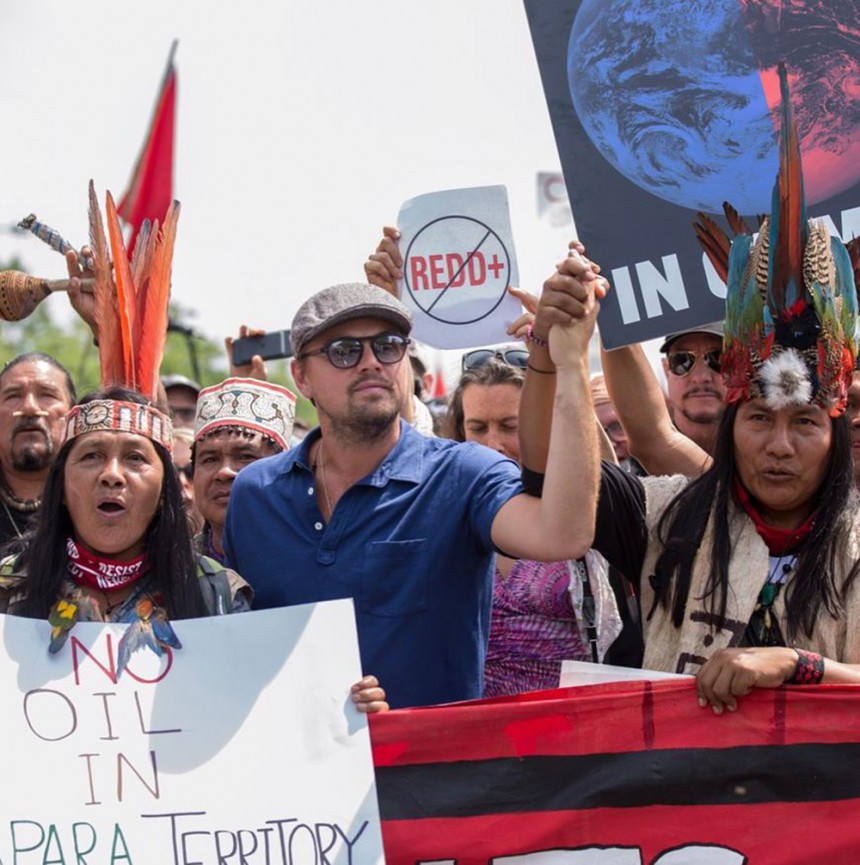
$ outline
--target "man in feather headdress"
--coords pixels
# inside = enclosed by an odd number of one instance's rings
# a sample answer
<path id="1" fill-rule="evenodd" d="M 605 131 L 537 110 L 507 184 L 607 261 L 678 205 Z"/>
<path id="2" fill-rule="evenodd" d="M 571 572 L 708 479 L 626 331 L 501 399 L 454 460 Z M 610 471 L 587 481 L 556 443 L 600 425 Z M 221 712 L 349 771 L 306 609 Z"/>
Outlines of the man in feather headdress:
<path id="1" fill-rule="evenodd" d="M 745 231 L 730 241 L 710 218 L 702 218 L 698 236 L 728 288 L 722 366 L 727 396 L 712 462 L 701 450 L 689 460 L 706 470 L 692 482 L 686 476 L 636 478 L 603 464 L 594 547 L 627 576 L 639 575 L 647 668 L 696 674 L 700 705 L 735 711 L 738 699 L 755 687 L 776 687 L 785 683 L 860 682 L 860 518 L 851 465 L 851 430 L 845 411 L 856 355 L 857 301 L 851 257 L 839 238 L 831 238 L 822 222 L 807 219 L 803 202 L 800 156 L 785 74 L 781 69 L 783 112 L 779 171 L 771 216 L 763 222 L 757 237 Z M 527 377 L 520 422 L 523 464 L 531 470 L 541 470 L 542 409 L 554 395 L 547 377 Z M 545 287 L 537 318 L 565 320 L 565 286 L 555 275 Z M 570 363 L 573 359 L 561 355 L 532 361 Z M 666 452 L 679 445 L 665 432 Z M 579 514 L 571 530 L 582 531 Z"/>
<path id="2" fill-rule="evenodd" d="M 853 458 L 854 476 L 855 484 L 860 491 L 860 370 L 855 369 L 848 392 L 848 399 L 846 412 L 851 423 L 851 441 Z"/>

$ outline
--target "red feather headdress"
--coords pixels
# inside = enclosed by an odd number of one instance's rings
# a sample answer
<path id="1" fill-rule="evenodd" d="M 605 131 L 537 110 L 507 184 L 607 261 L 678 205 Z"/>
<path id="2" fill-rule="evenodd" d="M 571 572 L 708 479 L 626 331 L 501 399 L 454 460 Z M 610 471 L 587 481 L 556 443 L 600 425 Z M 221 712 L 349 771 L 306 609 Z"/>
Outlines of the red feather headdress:
<path id="1" fill-rule="evenodd" d="M 137 391 L 152 402 L 156 401 L 160 366 L 166 341 L 172 257 L 180 208 L 179 202 L 172 202 L 161 227 L 157 220 L 148 229 L 145 224 L 138 236 L 131 262 L 128 257 L 114 201 L 109 191 L 106 196 L 107 235 L 92 180 L 89 187 L 90 238 L 93 254 L 94 292 L 102 388 L 118 386 Z M 100 400 L 74 408 L 66 418 L 66 439 L 97 429 L 108 429 L 135 432 L 157 441 L 169 450 L 172 444 L 172 430 L 169 418 L 152 406 L 106 400 Z"/>

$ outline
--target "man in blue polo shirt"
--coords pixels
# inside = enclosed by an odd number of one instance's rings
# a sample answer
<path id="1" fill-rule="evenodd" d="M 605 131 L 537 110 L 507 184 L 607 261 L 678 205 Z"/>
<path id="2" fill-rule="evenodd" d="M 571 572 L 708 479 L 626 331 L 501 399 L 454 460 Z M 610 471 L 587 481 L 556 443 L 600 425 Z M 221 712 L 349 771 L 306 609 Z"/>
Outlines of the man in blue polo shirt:
<path id="1" fill-rule="evenodd" d="M 246 467 L 234 481 L 223 538 L 229 561 L 254 587 L 256 609 L 349 597 L 354 598 L 363 670 L 378 677 L 392 707 L 424 705 L 480 697 L 491 601 L 493 552 L 499 550 L 516 557 L 551 560 L 579 557 L 590 546 L 591 536 L 576 537 L 566 529 L 573 523 L 572 509 L 594 509 L 597 477 L 582 479 L 585 453 L 596 453 L 595 424 L 569 406 L 589 397 L 587 369 L 579 362 L 558 368 L 559 391 L 545 487 L 540 499 L 523 494 L 518 465 L 485 447 L 423 437 L 399 418 L 404 399 L 411 314 L 397 299 L 375 286 L 358 283 L 328 287 L 302 305 L 291 326 L 295 385 L 316 405 L 320 425 L 297 448 Z M 553 335 L 562 342 L 588 340 L 594 317 Z M 570 494 L 573 479 L 579 486 L 576 496 Z"/>

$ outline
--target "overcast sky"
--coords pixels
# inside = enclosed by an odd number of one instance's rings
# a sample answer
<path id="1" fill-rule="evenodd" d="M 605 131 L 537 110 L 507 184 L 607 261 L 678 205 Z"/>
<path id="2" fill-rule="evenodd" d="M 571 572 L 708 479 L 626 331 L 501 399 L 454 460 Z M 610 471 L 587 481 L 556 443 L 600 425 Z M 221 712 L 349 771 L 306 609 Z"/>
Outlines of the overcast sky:
<path id="1" fill-rule="evenodd" d="M 121 196 L 144 135 L 172 38 L 179 38 L 175 194 L 183 204 L 174 270 L 174 299 L 196 311 L 199 329 L 215 337 L 234 330 L 239 320 L 273 329 L 287 325 L 301 300 L 319 287 L 362 277 L 362 262 L 376 242 L 381 224 L 394 219 L 404 199 L 438 189 L 499 183 L 508 185 L 522 282 L 535 289 L 564 250 L 566 234 L 537 221 L 534 172 L 559 165 L 521 0 L 330 0 L 323 2 L 180 3 L 157 0 L 136 7 L 110 2 L 3 3 L 0 48 L 4 60 L 1 222 L 5 227 L 32 211 L 78 246 L 86 239 L 87 181 Z M 0 234 L 0 257 L 18 254 L 30 270 L 44 276 L 62 276 L 63 261 L 31 238 Z"/>

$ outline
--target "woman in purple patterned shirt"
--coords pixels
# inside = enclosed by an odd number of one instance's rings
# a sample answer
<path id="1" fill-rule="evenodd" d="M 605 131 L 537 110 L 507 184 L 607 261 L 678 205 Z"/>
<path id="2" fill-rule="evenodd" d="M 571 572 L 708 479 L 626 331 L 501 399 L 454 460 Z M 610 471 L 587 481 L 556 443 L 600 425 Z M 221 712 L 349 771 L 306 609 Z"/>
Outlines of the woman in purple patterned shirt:
<path id="1" fill-rule="evenodd" d="M 541 562 L 511 559 L 497 555 L 489 645 L 484 671 L 484 697 L 498 696 L 558 687 L 562 660 L 601 660 L 622 627 L 608 579 L 602 581 L 608 592 L 593 591 L 594 573 L 590 581 L 581 562 Z M 470 353 L 463 358 L 466 368 L 450 401 L 448 436 L 458 441 L 475 441 L 519 461 L 518 416 L 526 353 L 522 350 L 522 367 L 506 363 L 521 360 L 515 351 Z M 592 617 L 592 627 L 575 611 L 571 588 L 590 597 L 604 615 Z M 587 565 L 591 571 L 607 566 L 596 558 Z M 468 368 L 470 354 L 484 360 L 477 367 Z"/>

